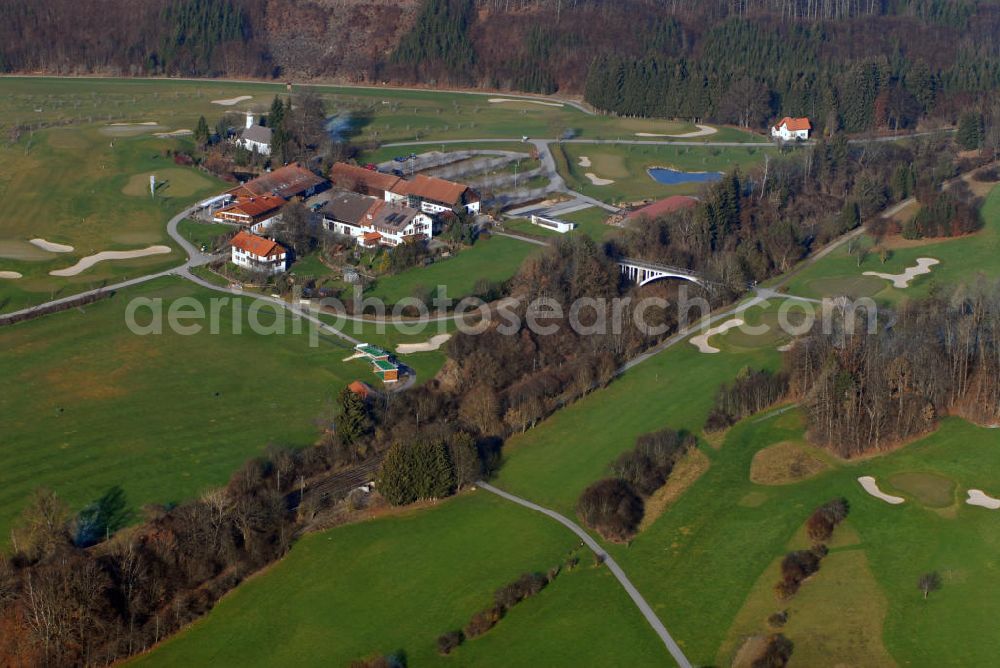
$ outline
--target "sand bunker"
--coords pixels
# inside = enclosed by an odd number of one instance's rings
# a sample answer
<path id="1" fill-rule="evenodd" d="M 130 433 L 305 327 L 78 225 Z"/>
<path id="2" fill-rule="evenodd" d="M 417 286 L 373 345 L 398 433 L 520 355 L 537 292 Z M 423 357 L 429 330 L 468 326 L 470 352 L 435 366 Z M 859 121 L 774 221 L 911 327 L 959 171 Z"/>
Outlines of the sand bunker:
<path id="1" fill-rule="evenodd" d="M 64 269 L 49 271 L 50 275 L 64 277 L 77 275 L 102 261 L 133 259 L 153 255 L 171 253 L 170 247 L 162 245 L 155 245 L 142 249 L 127 251 L 104 251 L 83 258 L 74 265 Z"/>
<path id="2" fill-rule="evenodd" d="M 487 101 L 490 103 L 505 103 L 512 102 L 517 103 L 521 102 L 554 107 L 564 107 L 562 103 L 549 102 L 540 100 L 524 99 L 500 98 L 491 98 Z"/>
<path id="3" fill-rule="evenodd" d="M 611 179 L 607 179 L 599 177 L 593 173 L 589 172 L 584 175 L 591 181 L 591 183 L 596 186 L 603 186 L 613 184 L 615 181 Z"/>
<path id="4" fill-rule="evenodd" d="M 886 494 L 880 490 L 874 477 L 870 476 L 862 476 L 857 479 L 865 491 L 872 496 L 892 505 L 896 505 L 904 503 L 905 499 L 901 497 Z"/>
<path id="5" fill-rule="evenodd" d="M 22 278 L 22 274 L 18 272 L 12 271 L 0 271 L 0 279 L 17 279 Z"/>
<path id="6" fill-rule="evenodd" d="M 721 352 L 721 350 L 709 344 L 709 339 L 713 336 L 724 333 L 731 329 L 745 325 L 744 320 L 738 318 L 734 318 L 708 330 L 704 333 L 691 338 L 690 343 L 698 348 L 701 353 L 712 354 Z"/>
<path id="7" fill-rule="evenodd" d="M 902 274 L 891 274 L 869 271 L 863 272 L 863 275 L 876 277 L 888 280 L 892 282 L 894 287 L 902 289 L 908 287 L 910 282 L 917 276 L 931 273 L 931 267 L 940 263 L 940 261 L 934 258 L 918 258 L 915 266 L 907 268 Z"/>
<path id="8" fill-rule="evenodd" d="M 440 334 L 431 337 L 428 341 L 417 343 L 411 343 L 401 344 L 396 347 L 396 352 L 402 354 L 433 351 L 438 349 L 451 338 L 451 334 Z"/>
<path id="9" fill-rule="evenodd" d="M 969 498 L 965 501 L 969 505 L 977 506 L 993 510 L 1000 509 L 1000 499 L 995 498 L 986 494 L 981 490 L 975 489 L 971 489 L 967 492 Z"/>
<path id="10" fill-rule="evenodd" d="M 588 156 L 580 156 L 578 161 L 578 165 L 582 167 L 590 167 L 592 163 Z"/>
<path id="11" fill-rule="evenodd" d="M 56 243 L 48 241 L 42 238 L 35 238 L 28 241 L 33 245 L 46 251 L 57 253 L 66 253 L 74 251 L 74 247 L 70 245 Z"/>
<path id="12" fill-rule="evenodd" d="M 779 352 L 787 352 L 791 350 L 793 346 L 793 343 L 788 343 L 775 348 Z"/>
<path id="13" fill-rule="evenodd" d="M 225 99 L 213 100 L 212 103 L 213 104 L 224 106 L 232 106 L 244 101 L 252 99 L 253 96 L 249 95 L 244 95 L 236 97 Z"/>
<path id="14" fill-rule="evenodd" d="M 193 135 L 193 131 L 189 129 L 179 129 L 168 132 L 159 132 L 153 135 L 159 138 L 169 138 Z"/>
<path id="15" fill-rule="evenodd" d="M 643 132 L 637 132 L 635 136 L 644 137 L 658 137 L 681 138 L 693 138 L 711 135 L 717 133 L 717 129 L 710 126 L 699 124 L 695 125 L 699 128 L 698 130 L 685 133 L 675 134 L 662 134 Z"/>

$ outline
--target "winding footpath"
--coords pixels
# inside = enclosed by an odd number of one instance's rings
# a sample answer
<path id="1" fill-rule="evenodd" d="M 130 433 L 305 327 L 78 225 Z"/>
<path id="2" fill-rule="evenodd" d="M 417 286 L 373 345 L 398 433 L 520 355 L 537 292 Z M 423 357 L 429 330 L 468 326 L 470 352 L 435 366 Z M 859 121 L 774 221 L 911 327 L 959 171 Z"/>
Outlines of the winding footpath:
<path id="1" fill-rule="evenodd" d="M 670 654 L 681 668 L 691 668 L 692 665 L 651 607 L 618 564 L 584 529 L 560 513 L 504 491 L 483 481 L 477 481 L 477 486 L 507 500 L 545 515 L 558 522 L 578 536 L 583 542 L 609 569 L 623 587 L 644 617 L 663 642 Z"/>

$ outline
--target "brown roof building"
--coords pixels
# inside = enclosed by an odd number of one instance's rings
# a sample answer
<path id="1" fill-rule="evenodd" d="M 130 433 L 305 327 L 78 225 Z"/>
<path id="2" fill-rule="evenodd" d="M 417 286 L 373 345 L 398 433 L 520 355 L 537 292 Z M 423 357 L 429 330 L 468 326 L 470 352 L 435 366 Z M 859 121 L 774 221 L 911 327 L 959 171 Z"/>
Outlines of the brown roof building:
<path id="1" fill-rule="evenodd" d="M 397 192 L 398 184 L 402 181 L 399 177 L 344 163 L 336 163 L 331 170 L 330 178 L 333 184 L 339 187 L 362 194 L 383 198 L 386 192 Z"/>
<path id="2" fill-rule="evenodd" d="M 241 199 L 234 203 L 216 211 L 214 215 L 217 219 L 246 226 L 254 226 L 277 215 L 286 202 L 282 197 L 267 195 L 261 196 L 252 196 Z"/>
<path id="3" fill-rule="evenodd" d="M 306 197 L 320 191 L 327 182 L 299 163 L 293 163 L 264 174 L 235 188 L 231 189 L 228 193 L 239 199 L 269 195 L 289 199 L 296 196 Z"/>

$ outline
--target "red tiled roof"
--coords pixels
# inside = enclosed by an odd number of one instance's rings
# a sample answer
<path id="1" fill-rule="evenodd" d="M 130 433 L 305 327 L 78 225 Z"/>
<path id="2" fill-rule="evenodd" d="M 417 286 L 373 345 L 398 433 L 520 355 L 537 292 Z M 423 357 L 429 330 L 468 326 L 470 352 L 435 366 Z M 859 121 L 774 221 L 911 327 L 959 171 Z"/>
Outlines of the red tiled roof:
<path id="1" fill-rule="evenodd" d="M 399 189 L 395 191 L 399 194 L 406 194 L 452 206 L 456 206 L 462 203 L 462 196 L 470 189 L 465 185 L 434 177 L 417 174 L 412 180 L 401 183 Z"/>
<path id="2" fill-rule="evenodd" d="M 383 236 L 377 232 L 367 232 L 362 236 L 366 242 L 371 242 L 380 240 Z"/>
<path id="3" fill-rule="evenodd" d="M 339 186 L 350 190 L 361 191 L 393 191 L 401 180 L 399 177 L 392 175 L 370 170 L 345 163 L 336 163 L 331 170 L 330 177 L 332 182 Z"/>
<path id="4" fill-rule="evenodd" d="M 364 399 L 367 399 L 373 390 L 368 384 L 360 380 L 356 380 L 348 385 L 348 389 Z"/>
<path id="5" fill-rule="evenodd" d="M 692 207 L 697 204 L 697 199 L 690 197 L 681 195 L 677 195 L 663 199 L 631 212 L 626 215 L 626 220 L 633 220 L 641 217 L 645 217 L 649 219 L 654 219 L 669 213 Z"/>
<path id="6" fill-rule="evenodd" d="M 285 204 L 285 200 L 279 197 L 266 195 L 258 197 L 251 197 L 240 200 L 234 204 L 228 206 L 221 209 L 217 213 L 225 212 L 232 213 L 241 213 L 253 218 L 258 217 L 281 208 Z"/>
<path id="7" fill-rule="evenodd" d="M 811 123 L 807 117 L 800 118 L 784 117 L 777 123 L 775 127 L 780 128 L 784 125 L 788 131 L 792 131 L 811 130 Z"/>
<path id="8" fill-rule="evenodd" d="M 286 253 L 286 249 L 275 241 L 249 233 L 245 231 L 241 231 L 231 240 L 231 245 L 258 257 L 274 257 Z"/>

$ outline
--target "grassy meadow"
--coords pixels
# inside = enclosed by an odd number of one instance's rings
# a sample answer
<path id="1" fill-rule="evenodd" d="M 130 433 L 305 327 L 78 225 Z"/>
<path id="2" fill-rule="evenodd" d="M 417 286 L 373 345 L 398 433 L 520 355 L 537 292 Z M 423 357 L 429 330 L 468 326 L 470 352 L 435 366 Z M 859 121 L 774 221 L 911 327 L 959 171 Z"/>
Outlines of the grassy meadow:
<path id="1" fill-rule="evenodd" d="M 203 304 L 218 294 L 169 277 L 121 291 L 110 300 L 0 329 L 0 374 L 15 391 L 0 393 L 0 414 L 5 416 L 0 451 L 6 465 L 0 473 L 0 536 L 8 537 L 10 524 L 35 488 L 46 485 L 78 509 L 113 485 L 122 485 L 132 506 L 181 500 L 224 482 L 242 462 L 271 443 L 305 447 L 319 436 L 319 418 L 329 419 L 335 394 L 355 377 L 377 383 L 367 366 L 359 361 L 341 362 L 350 352 L 341 340 L 323 336 L 318 347 L 310 347 L 307 333 L 269 336 L 252 333 L 249 327 L 248 299 L 235 314 L 231 301 L 220 309 L 219 334 L 203 331 L 190 337 L 177 334 L 139 336 L 126 329 L 125 310 L 131 298 L 162 298 L 166 309 L 176 298 L 193 297 Z M 260 310 L 259 320 L 264 324 L 275 321 L 271 307 Z M 148 310 L 139 309 L 137 321 L 148 322 Z M 234 320 L 242 325 L 242 334 L 233 335 Z"/>
<path id="2" fill-rule="evenodd" d="M 209 615 L 134 663 L 152 666 L 200 665 L 217 661 L 250 666 L 278 665 L 339 666 L 372 654 L 405 653 L 408 665 L 533 665 L 572 666 L 596 662 L 608 665 L 625 661 L 633 665 L 660 665 L 664 649 L 614 578 L 604 568 L 595 568 L 589 554 L 580 551 L 578 538 L 546 518 L 482 492 L 472 493 L 424 508 L 303 537 L 285 559 L 223 599 Z M 437 654 L 435 642 L 439 634 L 463 627 L 473 613 L 491 604 L 493 591 L 527 571 L 545 572 L 579 555 L 580 565 L 565 571 L 543 592 L 515 607 L 492 631 L 468 641 L 448 658 Z"/>
<path id="3" fill-rule="evenodd" d="M 372 288 L 367 290 L 365 296 L 379 299 L 388 305 L 394 304 L 402 299 L 413 296 L 416 291 L 424 289 L 434 289 L 438 286 L 445 286 L 449 297 L 459 299 L 472 293 L 477 281 L 484 279 L 501 282 L 513 276 L 527 257 L 541 250 L 540 246 L 506 237 L 494 236 L 480 239 L 470 248 L 465 248 L 450 258 L 440 259 L 428 266 L 415 267 L 396 274 L 379 278 Z"/>
<path id="4" fill-rule="evenodd" d="M 170 253 L 126 260 L 104 261 L 71 278 L 50 276 L 49 271 L 70 267 L 83 257 L 105 250 L 133 250 L 155 245 L 174 246 L 165 229 L 166 220 L 193 201 L 223 188 L 223 183 L 193 168 L 176 166 L 163 152 L 185 140 L 155 138 L 146 133 L 125 137 L 108 137 L 98 126 L 59 128 L 39 131 L 15 144 L 0 147 L 0 189 L 7 204 L 4 217 L 0 218 L 0 270 L 19 272 L 23 278 L 0 281 L 0 312 L 14 310 L 119 280 L 159 271 L 183 263 L 184 255 L 176 248 Z M 59 253 L 45 251 L 27 242 L 36 237 L 75 248 L 71 252 Z M 149 174 L 157 175 L 158 183 L 156 198 L 149 195 Z"/>
<path id="5" fill-rule="evenodd" d="M 663 198 L 680 194 L 694 195 L 701 191 L 705 184 L 695 183 L 668 185 L 655 182 L 646 170 L 651 167 L 666 167 L 689 172 L 719 171 L 724 172 L 736 166 L 750 166 L 762 161 L 765 151 L 775 150 L 773 146 L 717 147 L 604 144 L 595 145 L 564 143 L 553 147 L 557 167 L 571 189 L 603 201 L 616 204 Z M 614 182 L 597 186 L 587 177 L 588 173 Z"/>
<path id="6" fill-rule="evenodd" d="M 931 239 L 912 242 L 896 239 L 890 241 L 891 255 L 884 264 L 875 252 L 869 252 L 859 267 L 856 255 L 851 255 L 845 245 L 819 262 L 797 274 L 787 287 L 789 293 L 810 297 L 843 294 L 853 297 L 871 297 L 879 301 L 896 302 L 905 297 L 918 297 L 926 295 L 934 286 L 960 283 L 973 283 L 980 277 L 993 280 L 1000 276 L 1000 200 L 1000 188 L 994 187 L 986 198 L 981 209 L 985 227 L 975 234 L 951 239 Z M 886 279 L 862 274 L 866 271 L 893 274 L 901 273 L 908 267 L 915 266 L 917 258 L 937 258 L 941 263 L 931 267 L 931 273 L 916 277 L 907 288 L 896 288 Z M 874 247 L 874 241 L 866 236 L 861 242 L 867 248 Z"/>

